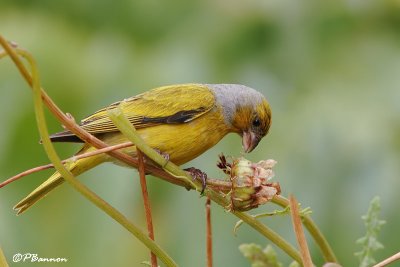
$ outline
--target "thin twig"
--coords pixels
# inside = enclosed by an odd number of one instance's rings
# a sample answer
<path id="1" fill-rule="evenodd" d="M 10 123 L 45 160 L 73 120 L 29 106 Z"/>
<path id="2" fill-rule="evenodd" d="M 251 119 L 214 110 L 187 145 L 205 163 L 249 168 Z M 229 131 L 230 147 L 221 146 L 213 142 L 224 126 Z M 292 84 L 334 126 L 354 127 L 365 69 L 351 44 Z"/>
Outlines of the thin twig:
<path id="1" fill-rule="evenodd" d="M 389 264 L 394 262 L 395 261 L 400 260 L 400 252 L 399 252 L 395 254 L 386 259 L 375 265 L 372 267 L 383 267 L 388 265 Z"/>
<path id="2" fill-rule="evenodd" d="M 108 152 L 109 151 L 111 151 L 133 146 L 133 143 L 129 142 L 124 142 L 126 143 L 123 143 L 107 147 L 93 151 L 88 152 L 71 157 L 62 161 L 63 164 L 69 161 L 73 160 L 77 160 Z M 37 172 L 51 168 L 55 168 L 53 164 L 47 164 L 45 165 L 44 165 L 32 168 L 18 174 L 0 183 L 0 188 L 4 187 L 10 183 L 15 181 L 21 178 L 34 173 Z"/>
<path id="3" fill-rule="evenodd" d="M 150 203 L 148 195 L 146 180 L 145 169 L 143 153 L 138 149 L 137 150 L 138 161 L 139 165 L 138 168 L 142 193 L 147 224 L 148 234 L 151 239 L 154 240 L 154 234 L 152 218 L 151 211 Z M 156 267 L 158 266 L 157 262 L 157 258 L 155 254 L 151 251 L 150 250 L 151 256 L 151 265 L 152 267 Z"/>
<path id="4" fill-rule="evenodd" d="M 0 188 L 1 188 L 19 179 L 31 174 L 44 170 L 52 168 L 54 168 L 54 165 L 52 164 L 46 164 L 48 165 L 44 165 L 32 168 L 18 174 L 14 176 L 9 178 L 1 183 L 0 184 Z"/>
<path id="5" fill-rule="evenodd" d="M 299 246 L 302 259 L 303 266 L 306 267 L 313 267 L 312 259 L 311 258 L 307 243 L 304 232 L 302 228 L 302 226 L 301 219 L 299 214 L 298 203 L 294 196 L 291 194 L 289 197 L 290 206 L 290 210 L 292 219 L 293 226 L 296 236 L 297 241 Z"/>
<path id="6" fill-rule="evenodd" d="M 207 267 L 211 267 L 213 266 L 213 262 L 212 243 L 212 235 L 211 216 L 211 201 L 210 197 L 207 197 L 206 203 L 205 208 L 206 206 L 206 241 L 207 261 Z"/>

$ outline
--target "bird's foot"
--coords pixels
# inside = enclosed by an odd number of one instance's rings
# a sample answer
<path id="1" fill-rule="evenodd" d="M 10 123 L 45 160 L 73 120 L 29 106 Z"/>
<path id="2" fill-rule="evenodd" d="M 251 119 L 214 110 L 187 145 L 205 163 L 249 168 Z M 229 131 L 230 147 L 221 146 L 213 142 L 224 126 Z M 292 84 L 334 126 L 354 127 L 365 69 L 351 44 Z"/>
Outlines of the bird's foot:
<path id="1" fill-rule="evenodd" d="M 198 169 L 194 167 L 190 167 L 190 168 L 185 169 L 185 171 L 189 172 L 191 176 L 192 176 L 194 180 L 198 180 L 201 182 L 202 186 L 201 194 L 202 196 L 206 187 L 207 174 Z"/>

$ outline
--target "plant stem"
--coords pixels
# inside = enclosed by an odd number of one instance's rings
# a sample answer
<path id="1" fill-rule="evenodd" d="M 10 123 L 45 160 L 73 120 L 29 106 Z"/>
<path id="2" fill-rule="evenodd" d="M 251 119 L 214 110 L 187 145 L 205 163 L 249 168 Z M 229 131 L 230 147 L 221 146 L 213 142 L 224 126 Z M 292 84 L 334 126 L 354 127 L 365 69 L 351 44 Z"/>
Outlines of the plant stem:
<path id="1" fill-rule="evenodd" d="M 0 266 L 5 267 L 9 267 L 9 266 L 6 259 L 2 249 L 1 248 L 0 246 Z"/>
<path id="2" fill-rule="evenodd" d="M 263 224 L 258 220 L 254 218 L 250 215 L 248 213 L 233 211 L 232 213 L 255 229 L 276 245 L 276 246 L 280 248 L 285 252 L 293 259 L 299 263 L 301 264 L 301 257 L 299 252 L 289 243 L 279 235 L 271 229 Z"/>
<path id="3" fill-rule="evenodd" d="M 154 240 L 154 234 L 152 218 L 151 211 L 150 203 L 148 195 L 146 180 L 144 162 L 144 158 L 142 152 L 139 150 L 137 150 L 138 162 L 139 164 L 138 168 L 142 193 L 143 199 L 146 218 L 148 233 L 150 239 Z M 150 250 L 151 258 L 151 263 L 152 267 L 158 267 L 156 255 L 151 251 Z"/>
<path id="4" fill-rule="evenodd" d="M 320 249 L 326 262 L 329 262 L 338 263 L 338 261 L 331 247 L 325 237 L 322 233 L 318 227 L 309 215 L 303 215 L 302 218 L 303 225 L 304 225 Z M 289 206 L 289 200 L 285 198 L 282 196 L 275 196 L 272 200 L 272 202 L 280 206 L 285 208 L 285 207 Z"/>
<path id="5" fill-rule="evenodd" d="M 305 267 L 311 267 L 315 266 L 313 265 L 309 250 L 305 236 L 302 226 L 301 219 L 299 213 L 298 203 L 294 196 L 290 194 L 289 199 L 290 205 L 290 209 L 292 220 L 294 231 L 295 232 L 297 241 L 299 246 L 302 259 L 302 262 Z"/>
<path id="6" fill-rule="evenodd" d="M 35 100 L 35 112 L 40 134 L 43 142 L 44 148 L 50 160 L 54 165 L 56 169 L 62 176 L 69 183 L 79 192 L 94 204 L 118 222 L 136 236 L 139 240 L 160 257 L 167 266 L 177 266 L 175 262 L 154 242 L 143 233 L 138 227 L 131 223 L 129 221 L 126 217 L 77 180 L 72 175 L 62 164 L 50 140 L 47 128 L 42 105 L 42 101 L 40 93 L 40 88 L 38 79 L 38 75 L 35 70 L 35 64 L 31 58 L 32 69 L 33 85 Z"/>
<path id="7" fill-rule="evenodd" d="M 44 114 L 41 89 L 39 81 L 39 76 L 35 62 L 32 56 L 31 56 L 26 51 L 24 55 L 31 66 L 32 77 L 31 82 L 34 95 L 34 104 L 37 123 L 44 148 L 50 160 L 56 169 L 62 176 L 69 183 L 79 192 L 94 204 L 101 209 L 111 217 L 118 222 L 135 236 L 152 251 L 168 266 L 177 266 L 173 259 L 161 249 L 161 247 L 143 233 L 138 227 L 133 224 L 122 214 L 98 196 L 87 187 L 74 178 L 74 175 L 65 168 L 57 154 L 50 140 Z M 19 57 L 15 53 L 12 48 L 9 47 L 7 42 L 0 36 L 0 42 L 12 58 Z M 23 65 L 18 65 L 23 69 L 28 73 Z M 21 63 L 18 58 L 18 61 L 17 62 Z"/>
<path id="8" fill-rule="evenodd" d="M 289 243 L 278 234 L 248 213 L 236 211 L 230 211 L 235 215 L 268 239 L 281 249 L 293 259 L 299 263 L 301 263 L 301 257 L 299 252 Z M 218 193 L 210 190 L 206 190 L 211 199 L 215 202 L 224 207 L 230 204 L 225 198 Z"/>
<path id="9" fill-rule="evenodd" d="M 127 142 L 123 143 L 111 146 L 105 148 L 76 155 L 68 159 L 62 160 L 62 163 L 65 163 L 71 160 L 76 160 L 84 158 L 89 157 L 110 151 L 119 149 L 131 146 L 134 145 L 130 142 Z M 53 164 L 48 164 L 40 166 L 24 171 L 0 183 L 0 188 L 1 188 L 21 178 L 36 172 L 51 168 L 55 168 Z"/>
<path id="10" fill-rule="evenodd" d="M 400 260 L 400 252 L 399 252 L 395 254 L 386 259 L 375 265 L 372 267 L 384 267 L 395 261 Z"/>
<path id="11" fill-rule="evenodd" d="M 212 235 L 211 216 L 211 201 L 210 197 L 207 197 L 205 208 L 206 208 L 206 242 L 207 262 L 207 267 L 212 267 L 213 265 L 213 260 L 212 241 Z"/>

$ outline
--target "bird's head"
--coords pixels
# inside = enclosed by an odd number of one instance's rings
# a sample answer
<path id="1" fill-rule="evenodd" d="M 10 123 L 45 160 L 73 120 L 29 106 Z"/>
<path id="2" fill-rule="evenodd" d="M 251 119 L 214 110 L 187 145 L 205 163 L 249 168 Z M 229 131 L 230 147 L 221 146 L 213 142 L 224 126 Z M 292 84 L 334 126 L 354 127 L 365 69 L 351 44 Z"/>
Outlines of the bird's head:
<path id="1" fill-rule="evenodd" d="M 216 96 L 217 100 L 221 105 L 225 120 L 226 123 L 231 127 L 232 131 L 238 133 L 242 138 L 242 143 L 244 151 L 247 153 L 251 152 L 258 144 L 263 137 L 268 133 L 271 123 L 271 110 L 269 104 L 263 95 L 257 91 L 246 86 L 233 84 L 220 84 L 212 86 Z"/>
<path id="2" fill-rule="evenodd" d="M 234 127 L 242 137 L 242 145 L 245 152 L 248 153 L 252 151 L 256 147 L 260 141 L 268 132 L 270 127 L 271 121 L 271 111 L 268 103 L 263 97 L 262 101 L 255 103 L 249 106 L 241 106 L 237 107 L 232 123 Z"/>

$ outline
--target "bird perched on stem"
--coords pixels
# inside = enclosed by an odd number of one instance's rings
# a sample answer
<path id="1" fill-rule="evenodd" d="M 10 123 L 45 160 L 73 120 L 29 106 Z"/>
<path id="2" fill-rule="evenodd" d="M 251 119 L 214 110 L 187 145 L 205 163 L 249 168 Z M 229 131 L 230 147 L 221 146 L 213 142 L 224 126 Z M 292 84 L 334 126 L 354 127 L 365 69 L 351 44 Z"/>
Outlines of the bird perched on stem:
<path id="1" fill-rule="evenodd" d="M 172 162 L 178 165 L 183 164 L 197 157 L 216 144 L 228 133 L 238 133 L 242 138 L 242 145 L 245 152 L 251 152 L 268 132 L 271 122 L 271 112 L 268 102 L 262 94 L 253 89 L 243 85 L 229 84 L 183 84 L 160 87 L 113 104 L 97 112 L 81 121 L 82 128 L 110 145 L 114 145 L 128 141 L 126 137 L 119 131 L 107 115 L 108 110 L 118 107 L 135 127 L 140 135 L 149 146 L 167 155 Z M 64 179 L 56 172 L 26 197 L 13 207 L 20 214 L 26 210 L 52 190 L 64 182 Z M 80 159 L 68 165 L 69 170 L 76 176 L 104 162 L 110 162 L 118 163 L 118 161 L 107 154 L 99 154 L 94 156 Z M 68 130 L 54 134 L 50 137 L 53 142 L 84 142 Z M 95 150 L 90 144 L 84 144 L 77 155 Z M 132 146 L 122 150 L 136 158 L 136 148 Z"/>

